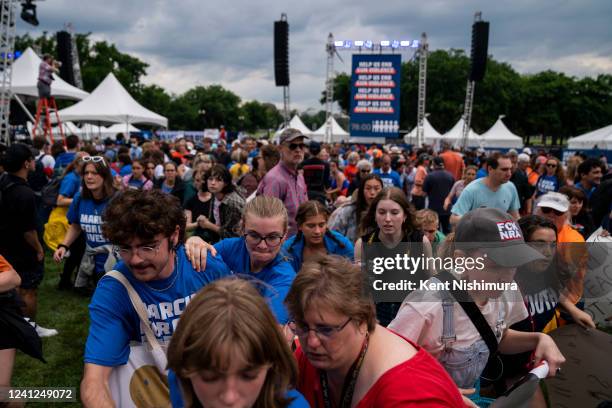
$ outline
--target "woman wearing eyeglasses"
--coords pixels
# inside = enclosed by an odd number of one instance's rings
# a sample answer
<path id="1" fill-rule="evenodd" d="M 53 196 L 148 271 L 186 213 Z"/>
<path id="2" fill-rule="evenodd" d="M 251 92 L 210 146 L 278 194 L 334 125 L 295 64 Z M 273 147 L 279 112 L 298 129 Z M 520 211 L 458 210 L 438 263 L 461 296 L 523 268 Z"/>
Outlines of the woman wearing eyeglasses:
<path id="1" fill-rule="evenodd" d="M 352 243 L 345 237 L 338 232 L 329 230 L 327 226 L 327 222 L 329 217 L 329 211 L 321 202 L 314 200 L 310 200 L 300 205 L 297 213 L 296 220 L 298 227 L 298 233 L 294 236 L 288 239 L 283 245 L 283 249 L 289 256 L 293 268 L 296 273 L 300 271 L 303 261 L 317 255 L 336 254 L 349 259 L 353 258 L 354 249 Z"/>
<path id="2" fill-rule="evenodd" d="M 297 367 L 287 343 L 265 301 L 251 284 L 240 279 L 229 278 L 216 281 L 208 285 L 193 298 L 185 310 L 168 349 L 168 365 L 171 370 L 170 381 L 175 374 L 182 388 L 181 396 L 174 392 L 176 388 L 170 387 L 173 407 L 193 406 L 214 407 L 289 407 L 296 408 L 309 406 L 302 396 L 294 389 L 297 378 Z"/>
<path id="3" fill-rule="evenodd" d="M 295 321 L 292 325 L 299 340 L 300 347 L 295 352 L 299 372 L 297 388 L 313 407 L 405 407 L 412 406 L 463 407 L 461 396 L 448 375 L 438 363 L 421 348 L 376 323 L 375 306 L 367 290 L 361 269 L 344 258 L 327 255 L 304 263 L 287 296 L 286 304 Z"/>
<path id="4" fill-rule="evenodd" d="M 86 247 L 79 270 L 79 274 L 75 283 L 75 287 L 87 287 L 92 281 L 96 282 L 105 272 L 111 269 L 115 262 L 114 256 L 112 256 L 112 247 L 103 235 L 101 230 L 102 222 L 102 214 L 110 199 L 116 191 L 113 185 L 113 177 L 108 164 L 102 156 L 85 156 L 81 158 L 83 163 L 81 192 L 76 194 L 68 211 L 67 216 L 70 226 L 66 235 L 54 254 L 54 260 L 59 263 L 63 259 L 71 244 L 77 239 L 81 232 L 85 232 Z"/>
<path id="5" fill-rule="evenodd" d="M 214 245 L 216 252 L 234 273 L 250 277 L 262 282 L 260 289 L 261 294 L 268 299 L 271 309 L 280 325 L 285 325 L 289 319 L 283 302 L 295 276 L 295 272 L 285 256 L 281 252 L 281 245 L 287 234 L 288 228 L 288 216 L 286 207 L 281 200 L 270 196 L 257 196 L 245 205 L 241 222 L 241 229 L 242 237 L 223 239 Z M 192 250 L 203 242 L 197 237 L 190 237 L 186 244 L 187 253 L 196 270 L 206 263 L 204 254 L 200 260 L 200 251 Z"/>
<path id="6" fill-rule="evenodd" d="M 536 199 L 549 192 L 558 192 L 560 188 L 565 185 L 565 172 L 559 160 L 554 157 L 550 157 L 546 162 L 544 173 L 540 175 L 537 181 L 534 196 Z"/>

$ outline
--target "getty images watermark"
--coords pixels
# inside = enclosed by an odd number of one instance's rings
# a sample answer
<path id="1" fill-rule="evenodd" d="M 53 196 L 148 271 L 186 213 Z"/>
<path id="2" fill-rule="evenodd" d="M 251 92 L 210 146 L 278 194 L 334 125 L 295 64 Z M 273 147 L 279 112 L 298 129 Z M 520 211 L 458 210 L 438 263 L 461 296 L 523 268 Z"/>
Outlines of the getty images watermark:
<path id="1" fill-rule="evenodd" d="M 380 243 L 367 243 L 363 245 L 361 264 L 369 290 L 375 302 L 403 302 L 410 293 L 417 291 L 432 294 L 442 291 L 447 291 L 466 293 L 485 292 L 487 297 L 494 298 L 504 293 L 517 301 L 529 300 L 531 304 L 545 309 L 547 304 L 556 304 L 562 295 L 572 294 L 574 298 L 583 300 L 587 306 L 593 304 L 592 309 L 609 316 L 612 303 L 612 243 L 522 243 L 518 246 L 500 246 L 489 242 L 455 243 L 451 250 L 443 247 L 433 247 L 429 244 L 404 242 L 393 248 L 388 248 Z M 435 301 L 441 297 L 423 296 L 410 298 L 425 301 Z M 528 246 L 531 256 L 526 258 L 524 246 Z M 459 301 L 470 301 L 465 294 Z M 603 306 L 607 310 L 599 311 Z"/>

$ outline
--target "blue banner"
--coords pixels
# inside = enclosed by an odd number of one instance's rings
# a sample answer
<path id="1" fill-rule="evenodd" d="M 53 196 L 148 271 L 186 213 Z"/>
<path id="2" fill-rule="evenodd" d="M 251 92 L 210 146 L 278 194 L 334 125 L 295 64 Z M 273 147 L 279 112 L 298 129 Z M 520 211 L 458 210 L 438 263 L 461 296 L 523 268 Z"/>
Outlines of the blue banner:
<path id="1" fill-rule="evenodd" d="M 400 100 L 401 55 L 354 54 L 352 61 L 350 116 L 350 131 L 351 137 L 370 137 L 399 138 Z"/>

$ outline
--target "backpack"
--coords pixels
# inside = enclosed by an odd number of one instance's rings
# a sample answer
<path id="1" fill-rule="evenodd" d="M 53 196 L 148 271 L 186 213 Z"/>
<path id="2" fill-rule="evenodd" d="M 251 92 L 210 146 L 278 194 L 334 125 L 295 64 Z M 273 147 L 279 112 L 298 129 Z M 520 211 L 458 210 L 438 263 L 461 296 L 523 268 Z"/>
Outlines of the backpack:
<path id="1" fill-rule="evenodd" d="M 15 185 L 15 182 L 11 181 L 8 180 L 8 176 L 6 172 L 1 175 L 0 176 L 0 208 L 4 207 L 3 197 L 5 192 L 9 189 Z"/>
<path id="2" fill-rule="evenodd" d="M 28 174 L 28 183 L 35 193 L 40 193 L 44 187 L 50 182 L 47 176 L 44 171 L 44 166 L 41 160 L 46 156 L 41 154 L 41 157 L 35 161 L 35 170 Z"/>
<path id="3" fill-rule="evenodd" d="M 41 199 L 43 206 L 48 208 L 52 208 L 56 206 L 57 200 L 59 193 L 59 191 L 63 177 L 54 177 L 51 181 L 46 184 L 41 190 Z"/>

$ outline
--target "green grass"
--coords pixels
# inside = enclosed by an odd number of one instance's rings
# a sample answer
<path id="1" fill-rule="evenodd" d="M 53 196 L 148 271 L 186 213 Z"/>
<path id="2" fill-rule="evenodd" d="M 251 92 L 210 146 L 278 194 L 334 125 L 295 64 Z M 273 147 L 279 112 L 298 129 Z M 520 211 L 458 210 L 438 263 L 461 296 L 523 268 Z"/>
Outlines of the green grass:
<path id="1" fill-rule="evenodd" d="M 73 387 L 78 391 L 83 369 L 83 359 L 84 347 L 89 327 L 88 310 L 89 299 L 69 291 L 59 291 L 57 287 L 62 266 L 54 263 L 51 253 L 47 252 L 45 260 L 45 276 L 38 293 L 38 303 L 37 322 L 44 327 L 57 329 L 60 333 L 53 337 L 43 339 L 43 355 L 47 362 L 45 364 L 19 351 L 16 358 L 12 381 L 12 387 Z M 68 406 L 75 407 L 74 403 L 49 403 L 44 406 Z M 28 406 L 41 406 L 31 402 Z"/>

